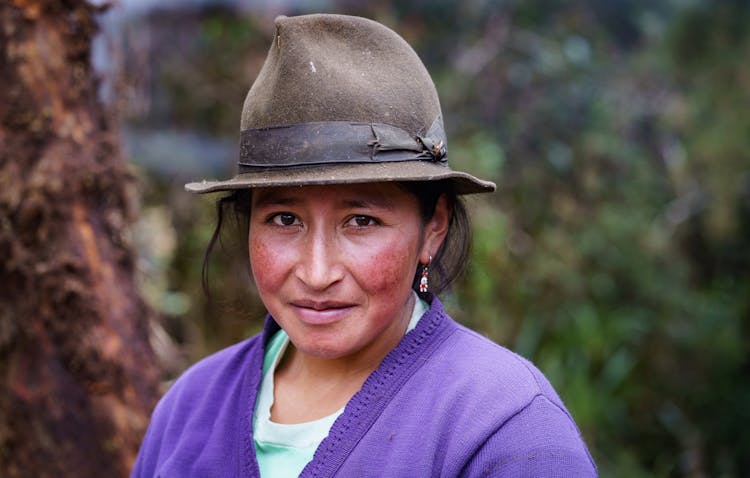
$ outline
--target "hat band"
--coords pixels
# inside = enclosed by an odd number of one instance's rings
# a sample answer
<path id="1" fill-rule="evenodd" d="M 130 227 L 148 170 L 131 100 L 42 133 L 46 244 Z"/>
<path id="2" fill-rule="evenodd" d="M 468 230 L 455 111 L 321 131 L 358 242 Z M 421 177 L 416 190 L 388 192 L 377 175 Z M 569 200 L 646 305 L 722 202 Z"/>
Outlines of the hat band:
<path id="1" fill-rule="evenodd" d="M 424 137 L 411 135 L 404 130 L 395 126 L 381 123 L 364 123 L 340 121 L 304 123 L 243 130 L 241 134 L 239 172 L 248 172 L 258 168 L 278 168 L 337 163 L 361 163 L 411 161 L 415 160 L 432 162 L 447 166 L 446 140 L 441 117 L 437 117 Z"/>

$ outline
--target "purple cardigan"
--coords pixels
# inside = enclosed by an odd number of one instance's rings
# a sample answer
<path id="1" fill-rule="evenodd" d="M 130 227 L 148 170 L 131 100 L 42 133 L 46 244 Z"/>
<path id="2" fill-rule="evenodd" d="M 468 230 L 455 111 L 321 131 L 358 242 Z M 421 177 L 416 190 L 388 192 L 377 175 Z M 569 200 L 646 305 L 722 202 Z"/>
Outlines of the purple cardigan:
<path id="1" fill-rule="evenodd" d="M 439 299 L 433 298 L 430 310 L 368 378 L 360 391 L 350 400 L 300 477 L 475 477 L 596 477 L 596 468 L 572 418 L 545 377 L 527 360 L 452 321 L 445 313 Z M 254 449 L 252 431 L 253 410 L 261 377 L 264 346 L 279 326 L 268 317 L 263 333 L 204 359 L 186 371 L 157 405 L 131 477 L 259 477 L 259 472 Z"/>

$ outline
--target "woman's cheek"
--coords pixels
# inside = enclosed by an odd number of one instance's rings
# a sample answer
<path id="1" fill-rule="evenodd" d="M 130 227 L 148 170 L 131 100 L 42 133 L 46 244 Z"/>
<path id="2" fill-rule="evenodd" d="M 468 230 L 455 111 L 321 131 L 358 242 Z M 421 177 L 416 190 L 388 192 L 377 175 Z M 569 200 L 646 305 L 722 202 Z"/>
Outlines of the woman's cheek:
<path id="1" fill-rule="evenodd" d="M 370 251 L 359 256 L 367 259 L 358 261 L 360 266 L 356 267 L 361 284 L 368 284 L 364 287 L 372 292 L 381 291 L 395 291 L 406 283 L 408 288 L 411 288 L 412 267 L 411 254 L 403 250 L 403 244 L 397 247 L 390 243 L 386 244 L 382 243 L 376 252 Z"/>
<path id="2" fill-rule="evenodd" d="M 277 274 L 277 270 L 282 263 L 282 258 L 278 251 L 274 250 L 273 241 L 265 240 L 261 238 L 250 238 L 249 245 L 249 255 L 253 276 L 257 285 L 262 288 L 264 284 L 274 281 L 274 278 Z"/>

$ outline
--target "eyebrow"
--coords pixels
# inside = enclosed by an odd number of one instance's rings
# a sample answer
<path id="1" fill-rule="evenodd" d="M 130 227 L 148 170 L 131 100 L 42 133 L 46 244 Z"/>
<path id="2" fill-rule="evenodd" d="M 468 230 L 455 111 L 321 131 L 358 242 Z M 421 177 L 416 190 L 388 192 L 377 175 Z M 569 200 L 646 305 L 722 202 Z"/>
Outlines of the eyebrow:
<path id="1" fill-rule="evenodd" d="M 285 206 L 291 206 L 302 202 L 298 199 L 293 197 L 271 192 L 266 194 L 254 196 L 258 199 L 253 198 L 253 207 Z"/>
<path id="2" fill-rule="evenodd" d="M 366 199 L 346 199 L 340 202 L 344 207 L 351 208 L 367 208 L 372 207 L 377 208 L 381 208 L 389 210 L 393 209 L 394 207 L 393 203 L 385 197 L 378 196 L 376 197 L 369 197 Z"/>
<path id="3" fill-rule="evenodd" d="M 380 208 L 390 210 L 394 209 L 394 203 L 386 196 L 377 194 L 369 195 L 365 198 L 344 198 L 338 202 L 339 206 L 346 208 Z M 279 206 L 293 206 L 304 202 L 301 198 L 283 193 L 270 192 L 256 196 L 257 200 L 252 205 L 257 208 Z"/>

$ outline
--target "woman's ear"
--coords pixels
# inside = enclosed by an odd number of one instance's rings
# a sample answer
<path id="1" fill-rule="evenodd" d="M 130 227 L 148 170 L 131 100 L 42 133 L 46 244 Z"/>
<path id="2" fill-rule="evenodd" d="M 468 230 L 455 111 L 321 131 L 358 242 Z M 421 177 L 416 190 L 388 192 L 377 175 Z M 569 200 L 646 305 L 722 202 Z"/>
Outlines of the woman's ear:
<path id="1" fill-rule="evenodd" d="M 437 201 L 433 215 L 427 222 L 424 229 L 424 239 L 420 253 L 419 259 L 422 264 L 429 264 L 430 258 L 436 255 L 446 236 L 450 222 L 452 211 L 445 194 L 441 194 Z"/>

